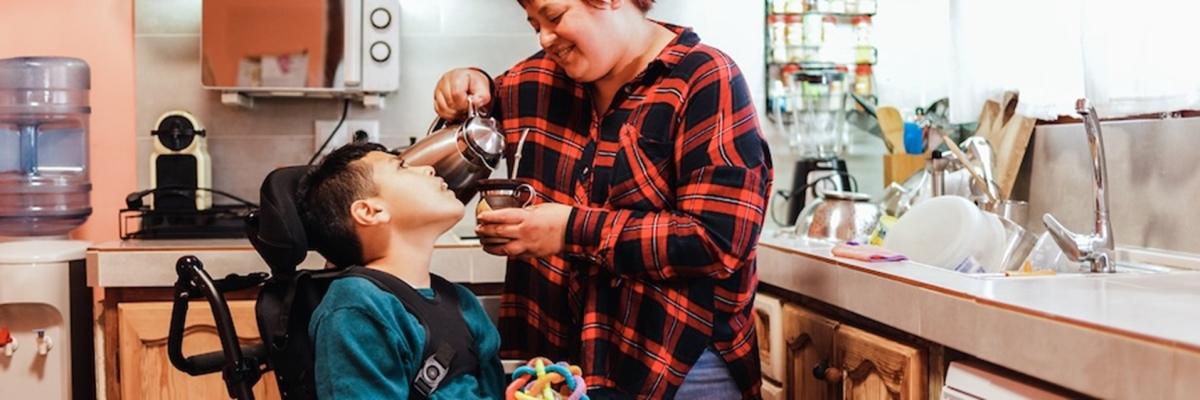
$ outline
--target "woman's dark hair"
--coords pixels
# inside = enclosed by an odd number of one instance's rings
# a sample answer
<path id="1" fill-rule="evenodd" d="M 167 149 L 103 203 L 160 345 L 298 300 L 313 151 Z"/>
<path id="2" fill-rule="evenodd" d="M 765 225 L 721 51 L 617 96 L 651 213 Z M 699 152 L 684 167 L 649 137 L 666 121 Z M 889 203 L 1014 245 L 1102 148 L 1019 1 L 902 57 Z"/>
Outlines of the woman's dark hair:
<path id="1" fill-rule="evenodd" d="M 648 12 L 652 7 L 655 1 L 656 0 L 627 0 L 643 12 Z M 585 3 L 587 3 L 593 6 L 600 6 L 606 4 L 612 0 L 581 0 Z M 524 7 L 529 0 L 517 0 Z"/>
<path id="2" fill-rule="evenodd" d="M 328 155 L 302 179 L 297 196 L 299 200 L 301 219 L 310 242 L 315 249 L 330 262 L 339 267 L 361 265 L 363 261 L 363 249 L 351 221 L 350 207 L 353 202 L 374 194 L 376 189 L 372 180 L 372 172 L 368 166 L 356 162 L 372 151 L 387 151 L 382 145 L 371 143 L 345 145 L 333 151 Z"/>

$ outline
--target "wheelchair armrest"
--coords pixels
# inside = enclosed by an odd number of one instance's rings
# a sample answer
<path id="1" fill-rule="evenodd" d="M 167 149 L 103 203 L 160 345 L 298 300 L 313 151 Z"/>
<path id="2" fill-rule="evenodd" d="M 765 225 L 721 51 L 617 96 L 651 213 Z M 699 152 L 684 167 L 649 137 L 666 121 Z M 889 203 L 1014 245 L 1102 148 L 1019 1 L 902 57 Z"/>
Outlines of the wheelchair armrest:
<path id="1" fill-rule="evenodd" d="M 222 371 L 225 366 L 225 355 L 223 350 L 185 357 L 183 364 L 187 369 L 177 367 L 182 371 L 192 376 L 202 375 Z M 251 345 L 244 345 L 240 346 L 241 352 L 248 362 L 246 364 L 251 366 L 259 364 L 267 359 L 267 350 L 265 344 L 258 343 Z"/>
<path id="2" fill-rule="evenodd" d="M 200 260 L 193 256 L 183 256 L 176 263 L 177 278 L 168 337 L 168 358 L 174 367 L 193 376 L 222 371 L 222 377 L 226 384 L 230 397 L 240 399 L 253 399 L 251 389 L 261 376 L 260 364 L 266 360 L 265 347 L 261 344 L 244 347 L 240 345 L 226 299 L 222 295 L 222 288 L 248 288 L 254 280 L 260 282 L 265 279 L 265 274 L 240 277 L 215 282 L 205 270 Z M 183 357 L 182 344 L 189 300 L 204 297 L 210 305 L 222 350 L 188 357 Z"/>
<path id="3" fill-rule="evenodd" d="M 214 281 L 219 292 L 223 293 L 237 291 L 259 286 L 269 278 L 269 274 L 262 272 L 256 272 L 245 275 L 230 274 L 223 278 Z"/>

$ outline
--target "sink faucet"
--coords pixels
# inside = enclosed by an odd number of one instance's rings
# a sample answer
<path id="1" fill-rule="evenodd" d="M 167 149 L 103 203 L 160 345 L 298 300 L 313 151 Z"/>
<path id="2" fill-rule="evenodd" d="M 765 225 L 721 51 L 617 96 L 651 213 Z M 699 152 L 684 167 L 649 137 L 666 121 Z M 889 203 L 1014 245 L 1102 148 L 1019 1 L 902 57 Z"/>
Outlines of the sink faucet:
<path id="1" fill-rule="evenodd" d="M 1107 179 L 1105 154 L 1099 121 L 1095 111 L 1086 98 L 1081 98 L 1076 101 L 1076 111 L 1082 116 L 1092 158 L 1093 184 L 1095 207 L 1094 232 L 1089 235 L 1083 235 L 1072 232 L 1066 228 L 1056 219 L 1048 213 L 1043 216 L 1043 221 L 1052 237 L 1069 259 L 1075 262 L 1090 262 L 1091 272 L 1116 272 L 1115 248 L 1109 213 L 1109 207 L 1106 186 Z"/>

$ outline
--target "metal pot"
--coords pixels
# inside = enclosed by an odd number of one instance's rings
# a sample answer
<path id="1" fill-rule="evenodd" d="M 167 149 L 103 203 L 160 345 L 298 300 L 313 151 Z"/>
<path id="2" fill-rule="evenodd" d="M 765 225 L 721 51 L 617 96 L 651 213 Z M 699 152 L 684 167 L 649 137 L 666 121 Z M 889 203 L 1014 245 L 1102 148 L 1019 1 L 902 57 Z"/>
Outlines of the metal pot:
<path id="1" fill-rule="evenodd" d="M 802 234 L 809 238 L 830 241 L 856 241 L 862 243 L 866 243 L 877 226 L 882 212 L 878 206 L 870 202 L 870 196 L 862 193 L 838 191 L 827 191 L 822 193 L 818 200 L 805 209 L 802 215 L 801 223 L 797 225 L 798 229 L 797 233 Z"/>
<path id="2" fill-rule="evenodd" d="M 468 117 L 460 123 L 451 123 L 441 118 L 435 119 L 426 136 L 399 152 L 399 156 L 409 165 L 433 166 L 438 176 L 445 180 L 448 186 L 460 201 L 467 202 L 476 194 L 478 181 L 488 178 L 500 162 L 504 148 L 504 137 L 498 129 L 496 120 L 481 113 L 472 105 L 469 109 Z"/>

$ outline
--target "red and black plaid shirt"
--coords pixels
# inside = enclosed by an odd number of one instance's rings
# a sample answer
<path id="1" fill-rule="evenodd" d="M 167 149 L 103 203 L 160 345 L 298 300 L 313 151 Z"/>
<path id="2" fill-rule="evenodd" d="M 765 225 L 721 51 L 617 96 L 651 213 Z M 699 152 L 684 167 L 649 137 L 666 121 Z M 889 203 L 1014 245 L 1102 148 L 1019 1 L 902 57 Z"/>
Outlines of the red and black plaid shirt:
<path id="1" fill-rule="evenodd" d="M 589 387 L 611 389 L 640 397 L 671 398 L 705 348 L 712 347 L 726 362 L 746 398 L 759 398 L 760 367 L 751 307 L 757 284 L 756 250 L 773 175 L 769 154 L 745 80 L 733 61 L 724 53 L 703 44 L 690 29 L 665 25 L 679 34 L 643 72 L 620 90 L 604 116 L 593 111 L 592 86 L 574 81 L 540 52 L 494 79 L 494 114 L 500 121 L 511 153 L 523 129 L 530 129 L 517 176 L 535 187 L 541 200 L 575 206 L 567 227 L 565 254 L 536 260 L 535 265 L 513 259 L 508 262 L 500 319 L 504 357 L 524 359 L 537 356 L 580 363 Z"/>

